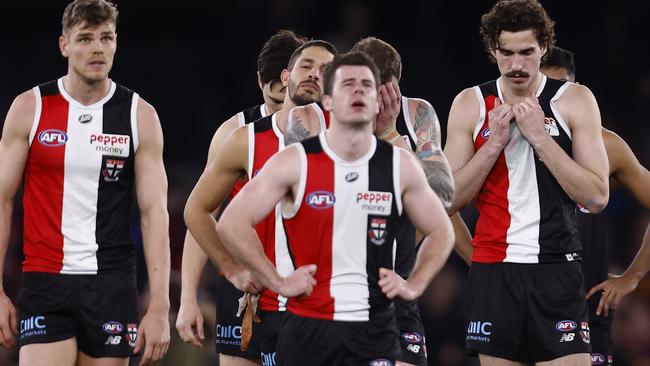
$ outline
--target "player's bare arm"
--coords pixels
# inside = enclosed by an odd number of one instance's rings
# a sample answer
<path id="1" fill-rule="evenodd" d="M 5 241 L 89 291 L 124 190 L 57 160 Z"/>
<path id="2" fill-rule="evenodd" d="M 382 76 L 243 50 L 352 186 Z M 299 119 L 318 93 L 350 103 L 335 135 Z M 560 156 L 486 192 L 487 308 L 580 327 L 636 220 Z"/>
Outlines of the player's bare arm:
<path id="1" fill-rule="evenodd" d="M 146 313 L 142 319 L 139 326 L 135 353 L 144 350 L 140 365 L 147 365 L 152 364 L 162 359 L 168 348 L 170 339 L 169 314 L 169 306 L 170 250 L 168 233 L 169 219 L 167 209 L 167 178 L 163 161 L 163 134 L 158 117 L 153 107 L 141 98 L 138 103 L 137 121 L 139 142 L 139 146 L 135 156 L 135 175 L 137 200 L 140 211 L 141 228 L 143 239 L 143 246 L 149 281 L 149 305 Z"/>
<path id="2" fill-rule="evenodd" d="M 176 327 L 181 337 L 185 342 L 190 343 L 199 348 L 203 348 L 201 341 L 205 338 L 203 323 L 203 314 L 199 306 L 197 299 L 198 288 L 203 270 L 209 258 L 193 237 L 187 230 L 184 242 L 182 259 L 181 276 L 181 298 L 179 312 L 176 322 Z M 239 119 L 237 115 L 234 116 L 222 123 L 213 136 L 209 148 L 208 156 L 206 164 L 206 168 L 211 164 L 218 149 L 229 134 L 239 127 Z"/>
<path id="3" fill-rule="evenodd" d="M 461 216 L 459 211 L 450 217 L 454 229 L 455 239 L 454 248 L 457 254 L 469 265 L 471 264 L 471 259 L 473 250 L 472 243 L 472 239 L 471 234 L 466 224 Z"/>
<path id="4" fill-rule="evenodd" d="M 241 263 L 253 273 L 254 277 L 259 279 L 264 286 L 279 294 L 290 297 L 310 294 L 316 282 L 311 275 L 316 271 L 315 265 L 300 267 L 287 278 L 281 278 L 275 267 L 266 256 L 254 226 L 261 221 L 275 208 L 276 204 L 284 199 L 291 202 L 292 192 L 296 191 L 300 179 L 301 153 L 296 145 L 282 151 L 273 156 L 266 164 L 264 169 L 240 191 L 227 207 L 217 225 L 217 230 L 224 244 L 237 261 Z"/>
<path id="5" fill-rule="evenodd" d="M 440 124 L 434 108 L 427 101 L 420 99 L 409 99 L 409 111 L 415 111 L 414 122 L 414 128 L 417 138 L 415 153 L 421 162 L 426 174 L 427 180 L 432 189 L 435 191 L 446 209 L 450 208 L 453 202 L 454 192 L 454 183 L 452 170 L 442 150 Z"/>
<path id="6" fill-rule="evenodd" d="M 21 181 L 29 150 L 29 136 L 35 112 L 35 97 L 32 91 L 27 91 L 16 97 L 7 114 L 0 143 L 0 273 L 3 273 L 5 258 L 9 243 L 12 220 L 14 198 Z M 0 275 L 0 346 L 7 348 L 15 347 L 18 330 L 17 315 L 14 305 L 4 292 L 4 286 Z"/>
<path id="7" fill-rule="evenodd" d="M 402 200 L 404 209 L 415 226 L 424 236 L 413 270 L 408 279 L 404 281 L 394 272 L 384 268 L 380 269 L 380 278 L 379 285 L 386 296 L 391 299 L 397 297 L 407 301 L 414 300 L 422 294 L 434 276 L 438 273 L 445 263 L 453 247 L 454 235 L 451 223 L 441 201 L 430 187 L 422 170 L 418 168 L 419 164 L 415 157 L 402 149 L 400 160 L 400 179 L 402 187 Z"/>
<path id="8" fill-rule="evenodd" d="M 642 166 L 625 141 L 616 134 L 603 128 L 603 137 L 609 161 L 610 171 L 610 176 L 631 192 L 634 196 L 646 209 L 650 209 L 650 172 Z M 650 225 L 648 225 L 641 245 L 634 259 L 622 275 L 610 275 L 609 279 L 595 286 L 587 293 L 588 298 L 599 291 L 603 291 L 596 314 L 603 314 L 608 315 L 610 309 L 615 311 L 624 296 L 634 291 L 640 281 L 650 269 Z"/>
<path id="9" fill-rule="evenodd" d="M 489 112 L 489 125 L 490 133 L 488 141 L 475 153 L 472 135 L 475 128 L 479 121 L 479 105 L 476 93 L 473 89 L 469 88 L 458 94 L 453 103 L 450 111 L 447 129 L 448 133 L 444 153 L 449 162 L 454 175 L 453 179 L 455 184 L 453 204 L 448 210 L 450 215 L 467 205 L 475 198 L 501 152 L 509 140 L 510 122 L 513 116 L 511 108 L 508 104 L 502 104 L 497 100 L 494 109 Z"/>
<path id="10" fill-rule="evenodd" d="M 596 100 L 589 89 L 580 85 L 572 84 L 555 104 L 560 114 L 566 121 L 571 131 L 572 148 L 573 158 L 567 155 L 553 139 L 544 131 L 543 112 L 535 97 L 528 97 L 522 102 L 513 107 L 517 123 L 523 135 L 535 149 L 540 158 L 546 165 L 563 189 L 573 201 L 581 204 L 594 213 L 601 211 L 606 206 L 609 195 L 609 177 L 607 157 L 601 133 L 601 125 L 600 114 Z"/>
<path id="11" fill-rule="evenodd" d="M 247 275 L 240 264 L 233 258 L 223 245 L 218 236 L 215 228 L 216 220 L 213 215 L 215 211 L 223 201 L 236 181 L 246 173 L 248 153 L 248 127 L 242 127 L 231 133 L 224 142 L 222 147 L 217 149 L 213 162 L 206 168 L 189 197 L 185 209 L 185 223 L 198 243 L 208 256 L 213 260 L 215 264 L 234 285 L 241 290 L 255 292 L 259 290 Z"/>

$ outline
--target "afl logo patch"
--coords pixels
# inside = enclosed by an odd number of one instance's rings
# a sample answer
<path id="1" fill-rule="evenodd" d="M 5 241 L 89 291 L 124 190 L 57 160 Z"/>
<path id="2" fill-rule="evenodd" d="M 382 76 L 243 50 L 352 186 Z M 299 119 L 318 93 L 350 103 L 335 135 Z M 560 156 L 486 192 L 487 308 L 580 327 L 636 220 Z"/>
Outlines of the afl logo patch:
<path id="1" fill-rule="evenodd" d="M 488 140 L 490 135 L 490 131 L 489 127 L 486 127 L 481 133 L 482 137 L 486 140 Z"/>
<path id="2" fill-rule="evenodd" d="M 325 191 L 316 191 L 309 194 L 306 199 L 308 205 L 313 208 L 318 209 L 325 209 L 329 208 L 333 206 L 335 202 L 335 197 L 332 193 Z"/>
<path id="3" fill-rule="evenodd" d="M 62 146 L 67 142 L 68 138 L 67 134 L 61 130 L 55 129 L 48 129 L 40 132 L 38 136 L 38 140 L 42 145 L 50 147 Z"/>
<path id="4" fill-rule="evenodd" d="M 78 121 L 83 124 L 91 122 L 93 117 L 92 116 L 91 114 L 83 114 L 79 116 Z"/>
<path id="5" fill-rule="evenodd" d="M 345 178 L 346 182 L 352 182 L 357 180 L 359 176 L 360 175 L 356 172 L 351 172 L 347 174 L 346 174 Z"/>
<path id="6" fill-rule="evenodd" d="M 565 320 L 558 322 L 556 325 L 556 329 L 560 331 L 565 332 L 571 331 L 577 328 L 577 323 L 571 320 Z"/>
<path id="7" fill-rule="evenodd" d="M 122 324 L 118 322 L 114 321 L 110 321 L 103 324 L 103 329 L 106 333 L 113 334 L 117 334 L 122 332 L 124 328 Z"/>
<path id="8" fill-rule="evenodd" d="M 369 365 L 372 366 L 392 366 L 394 365 L 393 362 L 387 359 L 376 359 L 372 361 L 371 361 Z"/>

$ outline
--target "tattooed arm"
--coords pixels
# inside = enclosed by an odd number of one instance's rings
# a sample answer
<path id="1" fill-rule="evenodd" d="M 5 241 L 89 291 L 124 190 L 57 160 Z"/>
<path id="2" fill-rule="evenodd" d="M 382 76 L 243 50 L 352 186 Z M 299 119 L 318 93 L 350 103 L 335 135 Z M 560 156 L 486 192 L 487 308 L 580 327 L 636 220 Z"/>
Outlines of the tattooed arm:
<path id="1" fill-rule="evenodd" d="M 289 112 L 287 124 L 284 133 L 285 146 L 304 140 L 321 132 L 321 123 L 319 114 L 316 111 L 311 105 L 295 107 Z"/>
<path id="2" fill-rule="evenodd" d="M 442 150 L 440 124 L 434 109 L 427 101 L 420 99 L 408 98 L 410 116 L 417 139 L 415 153 L 421 162 L 424 169 L 430 186 L 437 193 L 447 210 L 451 207 L 454 196 L 454 187 L 453 174 L 450 166 Z"/>

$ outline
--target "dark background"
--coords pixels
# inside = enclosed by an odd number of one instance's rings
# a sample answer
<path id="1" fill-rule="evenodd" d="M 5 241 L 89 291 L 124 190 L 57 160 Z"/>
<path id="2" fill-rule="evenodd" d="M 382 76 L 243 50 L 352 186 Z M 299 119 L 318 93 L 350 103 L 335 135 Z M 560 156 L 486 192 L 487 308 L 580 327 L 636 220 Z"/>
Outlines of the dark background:
<path id="1" fill-rule="evenodd" d="M 428 99 L 437 110 L 444 132 L 449 109 L 455 95 L 464 88 L 499 76 L 497 68 L 488 61 L 478 34 L 480 16 L 492 6 L 492 1 L 308 1 L 288 0 L 260 1 L 246 0 L 226 2 L 208 1 L 164 2 L 125 0 L 116 2 L 121 13 L 118 23 L 118 50 L 110 78 L 136 91 L 157 108 L 165 135 L 165 160 L 169 176 L 172 259 L 174 269 L 179 271 L 184 231 L 181 214 L 184 203 L 203 166 L 210 139 L 220 122 L 244 108 L 262 102 L 255 75 L 257 54 L 264 41 L 278 29 L 289 28 L 309 37 L 327 39 L 344 52 L 361 37 L 373 35 L 388 41 L 400 52 L 404 64 L 401 86 L 403 95 Z M 650 16 L 650 3 L 633 1 L 541 1 L 555 22 L 558 45 L 575 52 L 578 81 L 591 89 L 599 102 L 604 126 L 620 134 L 630 145 L 642 164 L 650 167 L 650 122 L 646 111 L 650 103 L 650 45 L 647 27 Z M 0 9 L 0 121 L 4 117 L 15 95 L 40 83 L 63 76 L 67 70 L 67 62 L 58 52 L 61 14 L 68 0 L 27 2 L 5 1 Z M 466 267 L 453 257 L 451 263 L 433 284 L 423 301 L 423 315 L 430 327 L 427 332 L 431 363 L 438 365 L 465 364 L 457 346 L 462 340 L 463 324 L 458 311 L 458 295 Z M 612 269 L 619 274 L 634 256 L 650 216 L 623 189 L 612 193 L 607 213 L 611 217 Z M 628 338 L 620 336 L 618 364 L 647 365 L 650 352 L 650 331 L 642 329 Z M 9 258 L 5 271 L 6 285 L 15 295 L 19 273 L 18 255 L 20 247 L 20 210 L 18 206 Z M 621 326 L 650 329 L 645 292 L 637 317 Z"/>

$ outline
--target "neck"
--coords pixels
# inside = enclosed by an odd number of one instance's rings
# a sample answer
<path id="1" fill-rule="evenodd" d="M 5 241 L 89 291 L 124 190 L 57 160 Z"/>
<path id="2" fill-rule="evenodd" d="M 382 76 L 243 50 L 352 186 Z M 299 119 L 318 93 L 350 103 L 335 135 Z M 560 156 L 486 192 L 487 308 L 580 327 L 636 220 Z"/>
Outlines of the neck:
<path id="1" fill-rule="evenodd" d="M 77 101 L 84 105 L 90 105 L 99 101 L 106 96 L 109 92 L 111 84 L 110 79 L 106 78 L 95 82 L 89 82 L 84 80 L 73 71 L 70 71 L 63 79 L 63 86 L 68 94 Z"/>
<path id="2" fill-rule="evenodd" d="M 373 137 L 372 132 L 372 123 L 357 123 L 353 124 L 345 123 L 340 123 L 333 118 L 330 123 L 330 127 L 325 133 L 326 140 L 331 149 L 340 157 L 347 161 L 355 161 L 366 155 L 371 147 Z"/>
<path id="3" fill-rule="evenodd" d="M 284 135 L 286 130 L 286 124 L 287 126 L 289 112 L 296 106 L 292 100 L 287 96 L 284 101 L 282 108 L 278 111 L 276 115 L 276 119 L 277 125 L 281 133 Z"/>
<path id="4" fill-rule="evenodd" d="M 500 83 L 501 90 L 506 103 L 513 104 L 519 103 L 532 94 L 532 95 L 536 95 L 538 89 L 543 79 L 543 74 L 538 71 L 531 82 L 526 89 L 513 89 L 502 79 Z"/>

